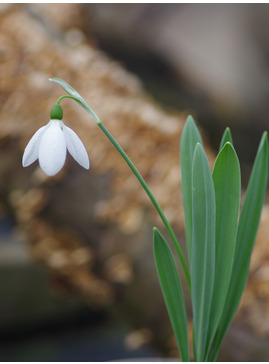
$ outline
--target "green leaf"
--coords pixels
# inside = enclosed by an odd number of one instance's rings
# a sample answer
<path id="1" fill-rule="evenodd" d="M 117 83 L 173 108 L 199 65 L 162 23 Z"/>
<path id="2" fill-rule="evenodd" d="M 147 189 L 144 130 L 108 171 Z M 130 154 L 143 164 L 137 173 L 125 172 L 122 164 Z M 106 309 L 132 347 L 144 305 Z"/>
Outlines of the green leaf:
<path id="1" fill-rule="evenodd" d="M 257 153 L 246 193 L 240 217 L 238 228 L 236 244 L 231 278 L 223 313 L 221 319 L 212 347 L 209 359 L 214 360 L 216 356 L 223 338 L 230 324 L 237 309 L 247 281 L 251 256 L 258 228 L 260 217 L 265 195 L 268 175 L 268 144 L 267 133 L 263 133 Z"/>
<path id="2" fill-rule="evenodd" d="M 241 188 L 240 173 L 240 167 L 237 155 L 231 143 L 227 142 L 218 155 L 216 159 L 212 174 L 215 189 L 216 211 L 215 257 L 215 275 L 209 326 L 209 331 L 207 349 L 212 341 L 221 317 L 225 302 L 229 285 L 232 269 L 232 264 L 234 255 L 236 239 L 238 218 L 240 203 L 240 192 Z"/>
<path id="3" fill-rule="evenodd" d="M 194 151 L 197 143 L 200 143 L 202 146 L 202 140 L 199 132 L 192 117 L 193 116 L 188 116 L 182 133 L 180 147 L 180 158 L 181 176 L 182 194 L 184 211 L 185 221 L 185 227 L 187 246 L 188 252 L 189 262 L 191 262 L 192 241 L 192 167 Z"/>
<path id="4" fill-rule="evenodd" d="M 192 204 L 193 227 L 192 238 L 191 284 L 192 292 L 191 290 L 193 313 L 194 337 L 196 352 L 196 361 L 203 361 L 205 358 L 205 354 L 208 331 L 208 326 L 210 314 L 214 281 L 215 261 L 215 221 L 216 217 L 215 194 L 213 181 L 208 161 L 202 146 L 198 143 L 195 149 L 193 161 Z"/>
<path id="5" fill-rule="evenodd" d="M 172 325 L 177 341 L 182 361 L 190 361 L 189 355 L 188 334 L 187 323 L 186 310 L 180 281 L 174 259 L 170 249 L 166 241 L 157 228 L 153 228 L 154 238 L 154 253 L 155 261 L 161 286 L 166 305 Z"/>
<path id="6" fill-rule="evenodd" d="M 224 132 L 222 136 L 222 139 L 221 139 L 219 151 L 223 148 L 226 143 L 229 142 L 233 145 L 233 142 L 231 132 L 229 127 L 227 127 Z"/>

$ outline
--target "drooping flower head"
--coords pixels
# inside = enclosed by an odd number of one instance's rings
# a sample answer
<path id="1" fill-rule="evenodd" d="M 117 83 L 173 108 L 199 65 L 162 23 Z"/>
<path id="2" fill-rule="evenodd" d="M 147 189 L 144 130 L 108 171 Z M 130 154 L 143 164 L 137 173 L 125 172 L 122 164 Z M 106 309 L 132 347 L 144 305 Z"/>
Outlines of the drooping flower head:
<path id="1" fill-rule="evenodd" d="M 62 120 L 63 114 L 62 108 L 59 104 L 55 104 L 51 111 L 51 119 L 48 124 L 37 130 L 37 131 L 30 140 L 25 149 L 22 161 L 23 168 L 28 166 L 38 159 L 40 167 L 47 175 L 52 176 L 57 174 L 62 168 L 65 162 L 67 149 L 71 155 L 80 165 L 86 169 L 89 169 L 90 164 L 87 152 L 82 142 L 75 132 L 64 124 Z"/>

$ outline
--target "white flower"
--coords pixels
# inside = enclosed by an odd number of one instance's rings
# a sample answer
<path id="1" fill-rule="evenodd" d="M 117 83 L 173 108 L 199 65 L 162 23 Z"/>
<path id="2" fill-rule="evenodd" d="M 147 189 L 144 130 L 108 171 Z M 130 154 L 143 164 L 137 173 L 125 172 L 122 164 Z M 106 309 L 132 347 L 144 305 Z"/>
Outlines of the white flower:
<path id="1" fill-rule="evenodd" d="M 74 131 L 68 127 L 60 120 L 52 118 L 48 124 L 42 127 L 33 135 L 25 149 L 22 161 L 23 168 L 28 166 L 38 159 L 41 168 L 47 175 L 52 176 L 58 173 L 65 163 L 66 155 L 67 150 L 80 165 L 86 169 L 89 169 L 90 164 L 87 152 L 82 142 Z"/>

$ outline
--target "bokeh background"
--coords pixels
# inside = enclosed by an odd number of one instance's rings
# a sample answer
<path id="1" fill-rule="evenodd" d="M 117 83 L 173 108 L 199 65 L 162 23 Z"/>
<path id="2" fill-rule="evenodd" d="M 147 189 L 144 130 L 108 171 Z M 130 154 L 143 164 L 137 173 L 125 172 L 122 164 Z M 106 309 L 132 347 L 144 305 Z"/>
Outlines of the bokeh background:
<path id="1" fill-rule="evenodd" d="M 245 189 L 262 132 L 268 129 L 269 69 L 269 4 L 0 4 L 0 293 L 0 358 L 4 361 L 98 361 L 134 358 L 179 358 L 157 279 L 152 252 L 152 226 L 157 225 L 162 231 L 162 226 L 147 197 L 124 162 L 85 111 L 71 101 L 63 100 L 64 122 L 75 130 L 86 146 L 91 160 L 91 171 L 85 171 L 68 156 L 64 169 L 54 178 L 47 178 L 36 163 L 25 169 L 21 166 L 22 153 L 29 139 L 38 128 L 48 122 L 50 109 L 63 92 L 57 85 L 48 82 L 49 77 L 61 77 L 81 93 L 133 160 L 153 191 L 184 246 L 184 231 L 179 168 L 179 141 L 186 116 L 190 113 L 195 117 L 203 135 L 209 159 L 212 164 L 224 128 L 230 125 L 242 168 L 242 184 Z M 219 359 L 223 361 L 269 361 L 269 212 L 267 202 L 263 210 L 261 224 L 253 254 L 249 281 L 238 312 L 223 344 Z M 189 296 L 185 294 L 190 314 Z"/>

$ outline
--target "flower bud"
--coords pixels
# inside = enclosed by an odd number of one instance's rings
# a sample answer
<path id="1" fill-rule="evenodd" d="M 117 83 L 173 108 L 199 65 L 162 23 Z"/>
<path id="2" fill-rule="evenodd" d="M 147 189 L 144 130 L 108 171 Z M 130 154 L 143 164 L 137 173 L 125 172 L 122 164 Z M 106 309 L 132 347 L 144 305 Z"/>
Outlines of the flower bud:
<path id="1" fill-rule="evenodd" d="M 52 109 L 50 115 L 51 119 L 62 120 L 63 116 L 63 111 L 61 106 L 59 105 L 61 104 L 55 104 Z"/>

